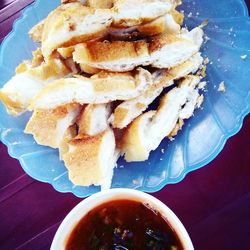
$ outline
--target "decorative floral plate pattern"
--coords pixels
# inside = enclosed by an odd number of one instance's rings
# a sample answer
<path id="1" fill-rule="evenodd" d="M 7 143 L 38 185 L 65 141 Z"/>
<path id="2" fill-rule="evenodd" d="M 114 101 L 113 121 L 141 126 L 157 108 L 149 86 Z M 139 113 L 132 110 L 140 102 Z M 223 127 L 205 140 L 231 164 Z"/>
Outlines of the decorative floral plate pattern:
<path id="1" fill-rule="evenodd" d="M 124 187 L 142 190 L 148 192 L 154 192 L 159 190 L 167 184 L 180 182 L 187 173 L 204 166 L 214 159 L 222 149 L 228 138 L 238 132 L 242 125 L 243 119 L 250 111 L 250 22 L 246 5 L 243 0 L 223 0 L 219 1 L 213 0 L 184 0 L 181 8 L 185 13 L 187 26 L 191 28 L 198 25 L 207 18 L 209 23 L 204 29 L 207 41 L 202 49 L 203 55 L 209 57 L 210 62 L 207 66 L 207 87 L 205 93 L 205 100 L 202 109 L 196 111 L 194 117 L 187 121 L 183 129 L 173 141 L 164 140 L 158 149 L 151 154 L 148 161 L 140 163 L 129 163 L 119 160 L 118 165 L 115 169 L 112 188 Z M 4 107 L 0 103 L 0 138 L 7 146 L 10 155 L 19 160 L 25 172 L 37 180 L 52 184 L 55 189 L 61 192 L 71 192 L 79 197 L 85 197 L 99 191 L 99 187 L 81 187 L 73 185 L 69 180 L 67 171 L 63 163 L 59 161 L 58 152 L 52 149 L 37 145 L 31 136 L 24 134 L 23 130 L 30 116 L 30 112 L 18 117 L 13 117 L 7 114 Z M 36 47 L 27 34 L 30 28 L 60 4 L 58 0 L 37 0 L 35 3 L 25 9 L 21 18 L 16 21 L 12 31 L 1 44 L 0 51 L 0 87 L 14 75 L 15 67 L 23 60 L 31 57 L 31 53 Z M 218 87 L 222 80 L 225 84 L 226 92 L 218 92 Z"/>

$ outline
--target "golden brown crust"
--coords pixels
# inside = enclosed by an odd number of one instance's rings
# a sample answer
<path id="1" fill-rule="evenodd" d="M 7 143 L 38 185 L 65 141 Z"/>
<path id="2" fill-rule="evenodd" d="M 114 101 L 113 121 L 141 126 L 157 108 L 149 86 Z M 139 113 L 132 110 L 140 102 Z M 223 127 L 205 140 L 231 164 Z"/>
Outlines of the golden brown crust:
<path id="1" fill-rule="evenodd" d="M 103 167 L 107 162 L 104 163 L 101 157 L 106 149 L 103 145 L 109 146 L 106 141 L 109 139 L 113 140 L 113 142 L 109 141 L 113 147 L 114 137 L 110 136 L 111 131 L 109 129 L 95 136 L 79 135 L 73 139 L 69 143 L 69 151 L 63 157 L 65 164 L 69 171 L 69 178 L 74 184 L 79 185 L 86 186 L 93 185 L 98 185 L 102 182 L 105 177 L 103 171 Z M 112 165 L 108 167 L 113 167 Z"/>
<path id="2" fill-rule="evenodd" d="M 118 106 L 115 110 L 114 113 L 114 120 L 112 122 L 112 126 L 115 128 L 120 128 L 120 125 L 127 116 L 128 112 L 129 112 L 128 109 L 123 108 Z"/>
<path id="3" fill-rule="evenodd" d="M 164 46 L 171 44 L 173 44 L 180 41 L 180 42 L 185 40 L 175 35 L 167 34 L 163 34 L 153 38 L 149 44 L 149 52 L 152 53 L 156 51 L 158 51 Z"/>
<path id="4" fill-rule="evenodd" d="M 181 119 L 179 119 L 175 127 L 169 135 L 166 136 L 170 139 L 174 139 L 172 138 L 175 137 L 182 128 L 184 125 L 184 121 Z"/>
<path id="5" fill-rule="evenodd" d="M 26 106 L 25 108 L 19 101 L 15 101 L 10 98 L 9 98 L 7 94 L 0 90 L 0 99 L 3 103 L 7 109 L 7 112 L 12 115 L 15 116 L 19 115 L 20 114 L 25 111 Z"/>
<path id="6" fill-rule="evenodd" d="M 42 54 L 41 48 L 38 48 L 38 49 L 32 52 L 33 57 L 32 60 L 32 67 L 37 67 L 41 65 L 44 61 L 44 58 Z"/>
<path id="7" fill-rule="evenodd" d="M 90 43 L 86 44 L 86 52 L 83 51 L 83 47 L 81 51 L 76 48 L 75 55 L 75 56 L 79 55 L 79 57 L 87 52 L 87 58 L 91 63 L 91 61 L 96 62 L 110 61 L 115 60 L 119 58 L 126 58 L 131 59 L 135 58 L 144 53 L 147 53 L 147 43 L 144 41 L 130 42 L 118 41 L 110 42 L 106 41 L 108 42 L 98 42 Z"/>
<path id="8" fill-rule="evenodd" d="M 25 60 L 16 67 L 15 72 L 16 74 L 20 74 L 26 71 L 32 67 L 32 65 L 31 61 Z"/>
<path id="9" fill-rule="evenodd" d="M 92 113 L 95 106 L 93 105 L 85 105 L 87 106 L 83 109 L 78 117 L 77 121 L 79 134 L 84 135 L 89 135 L 89 131 L 91 130 L 91 125 Z"/>
<path id="10" fill-rule="evenodd" d="M 74 53 L 75 47 L 73 46 L 68 47 L 58 48 L 57 51 L 64 59 L 72 57 L 73 51 Z"/>
<path id="11" fill-rule="evenodd" d="M 58 141 L 58 128 L 58 122 L 64 118 L 68 115 L 71 109 L 76 109 L 80 108 L 80 105 L 76 104 L 69 104 L 55 109 L 39 110 L 35 110 L 26 126 L 25 131 L 25 133 L 33 135 L 37 143 L 41 145 L 49 146 L 53 148 L 58 148 L 59 146 L 60 141 Z"/>
<path id="12" fill-rule="evenodd" d="M 152 36 L 157 35 L 162 33 L 166 30 L 165 23 L 165 17 L 159 17 L 161 18 L 157 18 L 157 19 L 143 25 L 138 26 L 139 36 Z"/>
<path id="13" fill-rule="evenodd" d="M 71 140 L 77 136 L 77 126 L 78 125 L 74 124 L 70 126 L 66 131 L 60 143 L 59 148 L 59 152 L 60 160 L 63 160 L 63 156 L 68 152 L 69 148 L 69 144 L 68 144 L 70 140 Z"/>
<path id="14" fill-rule="evenodd" d="M 113 7 L 113 2 L 115 1 L 111 0 L 87 0 L 87 5 L 90 7 L 98 9 L 109 9 Z"/>
<path id="15" fill-rule="evenodd" d="M 178 25 L 183 25 L 184 19 L 184 14 L 180 12 L 178 12 L 178 11 L 174 9 L 174 11 L 173 9 L 170 13 L 173 17 L 176 23 L 180 24 Z"/>
<path id="16" fill-rule="evenodd" d="M 94 184 L 98 185 L 102 179 L 102 175 L 101 170 L 99 166 L 99 153 L 102 143 L 102 139 L 105 134 L 105 132 L 93 137 L 86 136 L 82 136 L 74 139 L 69 142 L 69 147 L 73 148 L 71 152 L 64 154 L 63 158 L 65 165 L 69 171 L 69 178 L 74 184 L 79 185 L 88 186 Z"/>
<path id="17" fill-rule="evenodd" d="M 67 75 L 71 72 L 70 71 L 61 60 L 57 59 L 51 59 L 46 62 L 42 63 L 39 67 L 31 68 L 28 72 L 29 75 L 35 77 L 37 77 L 42 80 L 46 80 L 50 78 L 53 78 L 62 76 L 62 77 Z"/>

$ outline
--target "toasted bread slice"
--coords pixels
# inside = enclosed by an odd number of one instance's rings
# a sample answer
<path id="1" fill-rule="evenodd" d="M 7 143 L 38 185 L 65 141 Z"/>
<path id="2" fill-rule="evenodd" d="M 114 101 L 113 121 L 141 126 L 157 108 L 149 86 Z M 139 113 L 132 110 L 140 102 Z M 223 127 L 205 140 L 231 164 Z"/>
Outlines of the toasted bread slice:
<path id="1" fill-rule="evenodd" d="M 45 58 L 47 59 L 55 49 L 62 47 L 66 47 L 77 44 L 77 43 L 87 41 L 102 36 L 107 33 L 107 28 L 111 25 L 112 21 L 112 12 L 109 10 L 96 10 L 92 8 L 84 6 L 79 2 L 62 5 L 50 13 L 45 22 L 42 37 L 42 51 Z"/>
<path id="2" fill-rule="evenodd" d="M 125 160 L 129 162 L 132 161 L 142 161 L 147 160 L 151 151 L 156 149 L 164 138 L 172 132 L 176 125 L 179 119 L 185 119 L 192 115 L 197 103 L 199 96 L 198 91 L 196 87 L 200 81 L 200 77 L 191 75 L 182 80 L 178 87 L 173 89 L 162 97 L 160 104 L 157 111 L 150 111 L 143 114 L 137 118 L 129 126 L 123 136 L 121 145 L 121 149 L 125 156 Z"/>
<path id="3" fill-rule="evenodd" d="M 6 107 L 8 112 L 13 115 L 18 115 L 25 111 L 29 105 L 32 98 L 45 86 L 56 79 L 69 75 L 70 71 L 61 60 L 57 59 L 52 59 L 43 63 L 39 66 L 33 68 L 31 64 L 28 67 L 28 64 L 23 64 L 17 68 L 17 74 L 8 81 L 3 87 L 0 91 L 0 98 Z"/>
<path id="4" fill-rule="evenodd" d="M 113 169 L 115 165 L 117 159 L 115 139 L 114 132 L 110 129 L 108 129 L 103 132 L 95 136 L 86 136 L 80 135 L 70 141 L 69 142 L 69 149 L 67 153 L 63 155 L 63 159 L 67 168 L 69 172 L 69 179 L 76 185 L 85 186 L 96 185 L 100 185 L 104 187 L 109 188 L 111 184 L 111 181 L 113 173 Z"/>
<path id="5" fill-rule="evenodd" d="M 151 65 L 157 68 L 170 68 L 178 65 L 189 59 L 192 55 L 196 54 L 199 50 L 203 40 L 203 32 L 201 28 L 196 28 L 191 31 L 178 35 L 170 35 L 168 34 L 154 37 L 149 44 L 145 41 L 127 42 L 123 41 L 105 42 L 95 42 L 87 44 L 81 44 L 77 45 L 74 53 L 73 54 L 73 59 L 78 63 L 86 64 L 92 67 L 112 71 L 123 72 L 131 70 L 140 65 Z"/>
<path id="6" fill-rule="evenodd" d="M 132 42 L 117 41 L 113 42 L 100 42 L 85 44 L 81 44 L 77 45 L 73 54 L 73 58 L 77 63 L 89 65 L 89 66 L 102 69 L 104 68 L 111 71 L 127 71 L 134 68 L 137 65 L 141 65 L 144 61 L 148 59 L 149 55 L 148 54 L 148 47 L 147 43 L 143 41 L 137 42 Z M 131 62 L 128 61 L 131 59 Z"/>
<path id="7" fill-rule="evenodd" d="M 30 110 L 37 109 L 55 108 L 69 103 L 76 102 L 82 104 L 95 104 L 108 103 L 117 100 L 127 100 L 139 96 L 145 89 L 148 85 L 152 84 L 152 80 L 151 75 L 148 71 L 141 68 L 138 68 L 135 72 L 119 73 L 112 73 L 102 72 L 89 78 L 81 76 L 74 78 L 70 78 L 58 80 L 50 84 L 38 93 L 33 100 L 29 108 Z"/>
<path id="8" fill-rule="evenodd" d="M 173 9 L 174 6 L 172 0 L 136 0 L 138 1 L 130 0 L 115 0 L 113 9 L 115 13 L 114 16 L 114 20 L 112 25 L 118 27 L 129 27 L 149 22 L 159 17 L 164 15 Z"/>
<path id="9" fill-rule="evenodd" d="M 171 12 L 157 18 L 151 20 L 151 21 L 142 23 L 138 20 L 139 24 L 127 27 L 111 27 L 106 31 L 111 37 L 111 39 L 122 40 L 127 40 L 133 38 L 133 39 L 138 38 L 144 38 L 142 37 L 157 35 L 166 32 L 166 33 L 175 34 L 180 32 L 180 26 L 183 22 L 183 14 L 175 10 L 171 10 Z M 46 18 L 34 26 L 29 32 L 29 34 L 33 41 L 38 42 L 42 42 L 42 35 Z M 97 9 L 103 8 L 110 9 L 113 5 L 113 0 L 107 0 L 103 1 L 99 0 L 88 0 L 87 6 Z M 76 0 L 71 0 L 71 3 L 76 2 L 81 2 Z"/>
<path id="10" fill-rule="evenodd" d="M 96 135 L 102 132 L 108 128 L 109 126 L 108 119 L 111 114 L 111 105 L 109 104 L 88 104 L 82 111 L 77 120 L 78 128 L 78 133 L 80 134 L 92 136 Z"/>
<path id="11" fill-rule="evenodd" d="M 152 41 L 149 48 L 151 59 L 151 65 L 157 68 L 170 68 L 180 64 L 187 60 L 193 55 L 199 52 L 201 46 L 203 41 L 203 32 L 201 28 L 195 28 L 189 32 L 185 32 L 179 35 L 180 36 L 163 35 Z"/>
<path id="12" fill-rule="evenodd" d="M 86 44 L 80 44 L 75 47 L 75 51 L 73 54 L 73 58 L 77 63 L 84 64 L 88 65 L 95 68 L 103 69 L 115 72 L 125 72 L 131 70 L 133 70 L 136 66 L 145 64 L 145 62 L 149 61 L 148 44 L 144 41 L 128 42 L 122 41 L 118 41 L 110 42 L 104 41 L 106 42 L 97 42 Z"/>
<path id="13" fill-rule="evenodd" d="M 126 127 L 130 123 L 137 117 L 142 114 L 155 99 L 159 96 L 163 89 L 173 84 L 173 80 L 179 79 L 191 73 L 195 73 L 199 68 L 202 65 L 203 59 L 199 53 L 198 53 L 192 57 L 187 61 L 182 64 L 168 70 L 158 70 L 153 74 L 153 78 L 154 84 L 149 86 L 141 95 L 133 99 L 124 102 L 117 106 L 113 114 L 110 119 L 113 127 L 121 129 Z"/>
<path id="14" fill-rule="evenodd" d="M 166 14 L 173 9 L 174 6 L 171 0 L 139 0 L 135 1 L 131 0 L 115 0 L 113 9 L 96 9 L 85 6 L 78 2 L 70 3 L 60 6 L 49 14 L 49 15 L 45 20 L 43 27 L 42 38 L 42 48 L 43 54 L 46 59 L 51 55 L 53 51 L 60 47 L 65 47 L 77 44 L 78 43 L 95 39 L 107 35 L 110 26 L 123 28 L 139 25 L 152 21 L 157 18 Z"/>
<path id="15" fill-rule="evenodd" d="M 37 143 L 41 145 L 48 146 L 54 148 L 58 148 L 68 127 L 72 125 L 75 121 L 81 109 L 81 106 L 77 104 L 72 104 L 64 106 L 52 110 L 46 109 L 48 110 L 35 110 L 32 115 L 25 129 L 25 133 L 33 135 Z"/>

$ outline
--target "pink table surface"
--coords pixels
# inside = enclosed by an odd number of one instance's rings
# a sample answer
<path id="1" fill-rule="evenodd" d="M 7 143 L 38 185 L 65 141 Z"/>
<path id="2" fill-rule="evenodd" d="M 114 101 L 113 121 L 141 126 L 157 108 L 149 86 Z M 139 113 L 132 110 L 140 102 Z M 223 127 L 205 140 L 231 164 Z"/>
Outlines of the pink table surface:
<path id="1" fill-rule="evenodd" d="M 250 122 L 250 114 L 244 120 L 243 127 L 240 132 L 229 140 L 223 150 L 215 160 L 206 166 L 189 174 L 182 182 L 174 185 L 168 185 L 160 191 L 153 194 L 171 208 L 182 221 L 189 233 L 196 249 L 211 250 L 250 249 L 250 132 L 249 128 Z M 56 191 L 49 185 L 34 180 L 25 174 L 17 160 L 13 159 L 8 155 L 6 147 L 0 143 L 0 249 L 49 249 L 54 235 L 65 215 L 82 200 L 70 194 L 63 194 Z M 20 16 L 20 11 L 33 0 L 0 0 L 0 43 L 11 30 L 13 21 Z"/>

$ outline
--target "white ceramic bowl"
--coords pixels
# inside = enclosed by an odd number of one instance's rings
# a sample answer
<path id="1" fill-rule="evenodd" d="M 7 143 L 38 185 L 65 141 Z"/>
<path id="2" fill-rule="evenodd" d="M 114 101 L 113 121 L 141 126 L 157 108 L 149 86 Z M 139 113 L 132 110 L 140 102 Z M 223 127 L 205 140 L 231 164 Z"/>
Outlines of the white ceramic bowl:
<path id="1" fill-rule="evenodd" d="M 141 202 L 146 203 L 151 207 L 156 210 L 160 212 L 163 217 L 167 218 L 168 221 L 177 234 L 181 242 L 185 249 L 190 250 L 194 249 L 190 238 L 186 230 L 183 225 L 174 213 L 163 203 L 161 201 L 150 195 L 137 190 L 127 189 L 112 189 L 97 193 L 87 198 L 78 204 L 66 217 L 63 221 L 56 233 L 51 246 L 51 250 L 65 249 L 66 242 L 70 234 L 78 222 L 92 209 L 106 202 L 113 200 L 119 200 L 123 199 L 134 200 Z"/>

